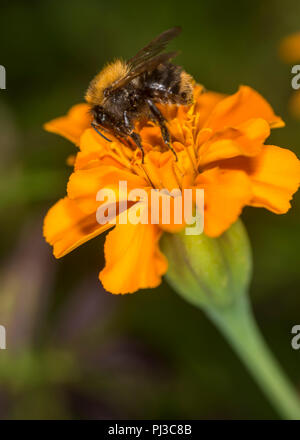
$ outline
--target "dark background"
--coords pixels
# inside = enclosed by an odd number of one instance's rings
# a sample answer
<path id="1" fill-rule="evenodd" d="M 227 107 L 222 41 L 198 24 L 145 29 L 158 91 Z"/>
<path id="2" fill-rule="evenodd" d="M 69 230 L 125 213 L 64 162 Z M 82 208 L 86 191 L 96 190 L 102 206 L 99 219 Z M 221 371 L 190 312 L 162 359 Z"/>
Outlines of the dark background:
<path id="1" fill-rule="evenodd" d="M 282 37 L 300 29 L 300 2 L 296 0 L 236 1 L 117 1 L 54 1 L 0 2 L 0 64 L 5 66 L 7 74 L 7 90 L 0 90 L 0 208 L 1 212 L 0 279 L 0 323 L 7 327 L 7 350 L 0 351 L 0 418 L 100 418 L 161 418 L 232 419 L 277 418 L 261 392 L 217 331 L 201 312 L 183 301 L 164 283 L 157 289 L 124 296 L 114 296 L 103 291 L 98 281 L 98 272 L 103 266 L 103 237 L 97 238 L 60 260 L 55 260 L 42 237 L 42 220 L 49 207 L 65 193 L 67 178 L 71 171 L 66 164 L 66 157 L 75 152 L 75 147 L 67 141 L 43 131 L 43 123 L 64 113 L 74 104 L 82 101 L 88 82 L 104 63 L 116 57 L 128 58 L 157 34 L 174 25 L 182 25 L 183 33 L 171 46 L 183 51 L 176 61 L 209 89 L 227 93 L 234 93 L 240 84 L 248 84 L 261 92 L 288 124 L 285 128 L 272 132 L 270 143 L 287 147 L 300 154 L 300 123 L 289 116 L 286 105 L 292 92 L 290 66 L 282 64 L 278 56 L 278 45 Z M 300 196 L 294 197 L 293 208 L 287 215 L 277 216 L 261 209 L 245 208 L 243 216 L 253 246 L 254 276 L 250 292 L 256 316 L 265 338 L 300 391 L 300 353 L 291 349 L 291 327 L 300 323 L 299 221 L 300 217 Z"/>

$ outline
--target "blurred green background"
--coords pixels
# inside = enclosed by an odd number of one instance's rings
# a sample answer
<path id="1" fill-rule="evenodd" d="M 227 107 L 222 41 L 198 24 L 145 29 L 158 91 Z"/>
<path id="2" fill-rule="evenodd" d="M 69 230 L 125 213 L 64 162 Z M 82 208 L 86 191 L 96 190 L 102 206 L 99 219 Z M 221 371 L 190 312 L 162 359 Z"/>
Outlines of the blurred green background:
<path id="1" fill-rule="evenodd" d="M 171 46 L 183 51 L 176 61 L 209 89 L 232 94 L 240 84 L 248 84 L 261 92 L 288 124 L 284 128 L 273 132 L 270 143 L 290 148 L 300 156 L 300 121 L 292 120 L 287 111 L 287 102 L 292 92 L 290 66 L 282 64 L 278 57 L 278 43 L 283 36 L 300 29 L 300 4 L 299 0 L 205 1 L 104 1 L 100 0 L 15 2 L 1 2 L 0 33 L 1 48 L 0 61 L 7 71 L 7 90 L 0 90 L 0 206 L 1 214 L 0 323 L 7 328 L 7 351 L 0 350 L 0 418 L 55 418 L 90 419 L 117 418 L 246 419 L 277 418 L 261 392 L 219 334 L 202 313 L 183 301 L 164 283 L 157 289 L 124 296 L 114 296 L 103 291 L 98 280 L 98 272 L 103 266 L 103 237 L 97 238 L 60 260 L 55 260 L 42 237 L 42 221 L 47 210 L 57 199 L 65 194 L 67 178 L 71 171 L 65 160 L 76 148 L 67 141 L 43 131 L 42 123 L 64 113 L 74 104 L 82 101 L 88 82 L 106 61 L 119 56 L 128 58 L 158 33 L 174 25 L 182 25 L 183 33 Z M 277 216 L 261 209 L 246 208 L 242 214 L 253 246 L 254 262 L 254 277 L 251 288 L 251 297 L 258 322 L 267 341 L 300 392 L 300 353 L 291 349 L 291 327 L 300 323 L 299 221 L 300 217 L 300 198 L 298 194 L 293 200 L 293 208 L 287 215 Z"/>

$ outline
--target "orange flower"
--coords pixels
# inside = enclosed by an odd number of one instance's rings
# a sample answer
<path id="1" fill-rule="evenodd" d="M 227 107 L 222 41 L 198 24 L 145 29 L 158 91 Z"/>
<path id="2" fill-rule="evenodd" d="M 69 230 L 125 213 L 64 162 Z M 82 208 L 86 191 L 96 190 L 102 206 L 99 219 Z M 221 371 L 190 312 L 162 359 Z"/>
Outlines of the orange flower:
<path id="1" fill-rule="evenodd" d="M 159 247 L 159 239 L 164 230 L 175 232 L 184 225 L 144 224 L 134 224 L 101 225 L 97 223 L 96 212 L 101 203 L 96 200 L 96 193 L 102 188 L 114 189 L 119 203 L 125 196 L 117 191 L 120 180 L 127 182 L 128 191 L 135 188 L 151 189 L 200 188 L 205 190 L 204 233 L 216 238 L 238 219 L 244 206 L 264 207 L 277 214 L 286 213 L 290 207 L 290 200 L 298 188 L 300 180 L 300 164 L 295 154 L 286 149 L 264 143 L 270 133 L 271 128 L 282 127 L 284 124 L 261 95 L 249 87 L 241 86 L 235 94 L 227 96 L 212 92 L 203 93 L 200 85 L 194 88 L 194 103 L 190 106 L 160 105 L 160 109 L 166 119 L 173 146 L 177 153 L 178 161 L 174 161 L 174 155 L 164 145 L 159 128 L 150 122 L 137 124 L 136 130 L 140 133 L 145 152 L 145 163 L 142 164 L 140 150 L 114 139 L 112 143 L 108 143 L 91 128 L 87 104 L 81 104 L 73 107 L 67 116 L 56 119 L 46 124 L 47 131 L 59 133 L 76 143 L 79 147 L 73 172 L 68 183 L 67 196 L 52 207 L 45 218 L 44 231 L 45 238 L 54 247 L 54 254 L 58 259 L 93 237 L 114 226 L 107 236 L 105 246 L 105 267 L 100 273 L 100 279 L 106 289 L 113 293 L 131 293 L 141 288 L 156 287 L 161 281 L 161 276 L 167 271 L 167 262 Z M 130 204 L 128 210 L 134 207 Z"/>
<path id="2" fill-rule="evenodd" d="M 300 32 L 296 32 L 296 33 L 291 34 L 282 39 L 279 46 L 279 54 L 281 58 L 284 62 L 289 64 L 296 63 L 300 60 Z"/>

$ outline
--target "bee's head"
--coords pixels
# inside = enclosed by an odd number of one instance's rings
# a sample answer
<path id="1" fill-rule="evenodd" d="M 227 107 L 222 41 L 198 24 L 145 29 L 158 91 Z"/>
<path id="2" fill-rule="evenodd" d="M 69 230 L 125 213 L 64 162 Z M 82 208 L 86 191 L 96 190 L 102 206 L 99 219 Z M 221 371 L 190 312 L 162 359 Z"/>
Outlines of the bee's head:
<path id="1" fill-rule="evenodd" d="M 105 115 L 103 107 L 99 105 L 94 105 L 96 106 L 91 107 L 90 113 L 91 112 L 93 119 L 96 124 L 103 125 L 103 124 L 105 121 Z"/>
<path id="2" fill-rule="evenodd" d="M 98 105 L 96 106 L 91 107 L 90 112 L 93 118 L 93 120 L 91 123 L 92 128 L 103 138 L 109 142 L 113 142 L 108 138 L 100 131 L 102 126 L 104 129 L 104 127 L 109 128 L 109 124 L 107 119 L 107 115 L 104 111 L 103 107 L 102 107 Z"/>

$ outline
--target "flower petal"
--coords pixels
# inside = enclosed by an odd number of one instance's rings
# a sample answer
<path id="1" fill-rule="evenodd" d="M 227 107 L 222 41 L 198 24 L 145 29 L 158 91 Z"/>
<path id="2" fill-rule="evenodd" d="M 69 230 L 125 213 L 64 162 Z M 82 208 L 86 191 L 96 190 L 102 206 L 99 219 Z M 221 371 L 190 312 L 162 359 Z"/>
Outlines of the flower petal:
<path id="1" fill-rule="evenodd" d="M 90 128 L 85 130 L 80 139 L 80 152 L 78 153 L 75 165 L 75 169 L 84 169 L 91 168 L 97 165 L 113 165 L 117 167 L 122 168 L 130 166 L 130 160 L 133 155 L 132 149 L 123 144 L 114 138 L 113 135 L 108 135 L 113 142 L 108 142 L 93 129 Z"/>
<path id="2" fill-rule="evenodd" d="M 286 213 L 290 207 L 290 201 L 293 195 L 298 189 L 300 182 L 300 162 L 296 155 L 290 150 L 271 145 L 265 145 L 259 155 L 253 158 L 249 158 L 237 157 L 220 163 L 220 167 L 230 170 L 244 170 L 250 179 L 252 187 L 252 197 L 248 205 L 259 207 L 263 207 L 275 213 L 280 214 Z"/>
<path id="3" fill-rule="evenodd" d="M 223 170 L 216 167 L 203 172 L 197 177 L 196 182 L 198 188 L 204 188 L 204 231 L 206 235 L 213 237 L 221 235 L 229 226 L 235 222 L 241 213 L 243 207 L 251 201 L 251 183 L 245 172 L 237 170 Z"/>
<path id="4" fill-rule="evenodd" d="M 300 181 L 300 162 L 294 153 L 289 150 L 275 146 L 267 145 L 258 157 L 251 159 L 251 172 L 249 173 L 253 186 L 253 198 L 250 204 L 253 206 L 264 207 L 275 213 L 280 214 L 286 213 L 291 208 L 290 200 L 299 187 Z"/>
<path id="5" fill-rule="evenodd" d="M 91 116 L 89 113 L 89 108 L 88 104 L 83 103 L 75 105 L 71 108 L 67 115 L 57 118 L 48 122 L 44 125 L 45 130 L 54 133 L 58 134 L 66 138 L 77 145 L 79 145 L 80 138 L 86 128 L 87 129 L 91 124 Z"/>
<path id="6" fill-rule="evenodd" d="M 271 107 L 268 103 L 260 94 L 250 87 L 246 86 L 240 86 L 239 90 L 234 94 L 225 98 L 217 104 L 204 124 L 204 127 L 212 128 L 214 130 L 219 130 L 228 127 L 234 127 L 250 119 L 257 118 L 261 118 L 266 120 L 270 124 L 271 128 L 280 127 L 284 126 L 284 123 L 280 117 L 276 116 Z"/>
<path id="7" fill-rule="evenodd" d="M 70 177 L 67 189 L 69 198 L 76 201 L 77 205 L 85 212 L 89 214 L 96 211 L 100 203 L 96 199 L 98 191 L 105 188 L 114 190 L 116 198 L 118 201 L 119 187 L 119 182 L 122 181 L 126 182 L 128 191 L 135 188 L 143 188 L 147 186 L 146 180 L 139 176 L 128 171 L 117 168 L 113 166 L 102 165 L 89 169 L 75 171 Z"/>
<path id="8" fill-rule="evenodd" d="M 110 143 L 107 141 L 101 136 L 92 128 L 88 127 L 84 132 L 81 137 L 80 140 L 80 150 L 83 152 L 87 153 L 96 152 L 100 153 L 108 151 L 110 151 L 109 149 Z"/>
<path id="9" fill-rule="evenodd" d="M 144 225 L 140 223 L 136 225 L 129 223 L 122 225 L 119 224 L 107 235 L 104 249 L 106 263 L 105 267 L 100 273 L 99 277 L 105 289 L 112 293 L 119 294 L 132 293 L 141 288 L 152 288 L 158 286 L 161 281 L 161 276 L 167 271 L 167 260 L 159 249 L 158 243 L 161 233 L 158 227 L 154 225 Z"/>
<path id="10" fill-rule="evenodd" d="M 87 215 L 79 209 L 75 202 L 66 197 L 58 201 L 48 212 L 44 221 L 44 236 L 47 242 L 53 246 L 53 253 L 56 258 L 60 258 L 73 250 L 82 244 L 98 235 L 113 226 L 112 224 L 100 225 L 97 223 L 95 214 Z"/>
<path id="11" fill-rule="evenodd" d="M 178 179 L 174 165 L 174 156 L 172 152 L 168 151 L 163 153 L 151 151 L 146 157 L 145 160 L 144 169 L 153 187 L 157 189 L 164 189 L 171 190 L 179 187 Z"/>
<path id="12" fill-rule="evenodd" d="M 208 141 L 203 144 L 200 148 L 198 165 L 201 167 L 213 162 L 226 159 L 237 156 L 255 156 L 261 151 L 263 143 L 270 133 L 270 128 L 268 123 L 263 119 L 257 118 L 259 119 L 251 119 L 240 125 L 235 128 L 226 128 L 218 132 Z"/>
<path id="13" fill-rule="evenodd" d="M 222 101 L 226 98 L 226 95 L 210 91 L 201 94 L 197 99 L 194 106 L 195 124 L 196 129 L 199 130 L 203 127 L 205 122 L 209 117 L 209 116 L 218 103 Z"/>

